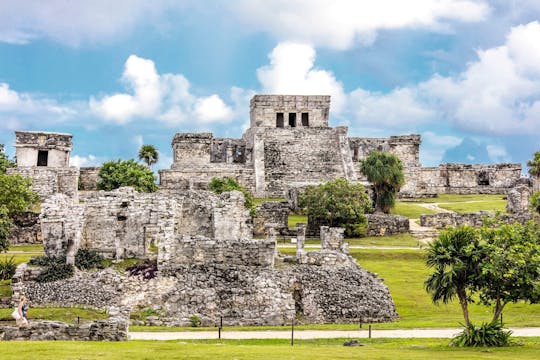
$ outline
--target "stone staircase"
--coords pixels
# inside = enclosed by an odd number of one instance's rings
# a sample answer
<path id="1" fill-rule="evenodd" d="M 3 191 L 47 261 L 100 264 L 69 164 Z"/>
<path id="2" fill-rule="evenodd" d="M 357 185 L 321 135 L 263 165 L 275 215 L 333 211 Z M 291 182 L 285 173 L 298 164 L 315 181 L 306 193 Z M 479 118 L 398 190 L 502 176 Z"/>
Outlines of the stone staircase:
<path id="1" fill-rule="evenodd" d="M 412 236 L 420 241 L 427 243 L 434 239 L 434 238 L 438 237 L 439 233 L 435 228 L 427 227 L 423 227 L 416 223 L 417 220 L 411 219 L 409 225 L 409 232 Z"/>

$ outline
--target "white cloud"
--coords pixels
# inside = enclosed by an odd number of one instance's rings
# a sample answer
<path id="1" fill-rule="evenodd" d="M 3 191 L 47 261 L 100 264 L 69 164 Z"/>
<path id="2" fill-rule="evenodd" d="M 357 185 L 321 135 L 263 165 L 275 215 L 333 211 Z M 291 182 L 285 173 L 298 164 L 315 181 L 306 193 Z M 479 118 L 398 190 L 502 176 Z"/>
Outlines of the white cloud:
<path id="1" fill-rule="evenodd" d="M 485 134 L 529 134 L 540 133 L 540 82 L 538 76 L 540 72 L 540 63 L 535 61 L 540 58 L 540 26 L 537 21 L 512 28 L 504 45 L 477 52 L 479 60 L 469 64 L 465 71 L 454 77 L 442 77 L 437 75 L 418 86 L 419 91 L 424 99 L 440 110 L 458 129 Z"/>
<path id="2" fill-rule="evenodd" d="M 455 147 L 462 143 L 462 138 L 454 136 L 438 134 L 432 131 L 426 131 L 422 133 L 422 145 L 420 148 L 420 159 L 422 164 L 426 166 L 434 166 L 441 163 L 441 161 L 446 150 L 450 148 Z"/>
<path id="3" fill-rule="evenodd" d="M 191 94 L 189 81 L 183 75 L 177 74 L 159 74 L 152 60 L 141 58 L 135 55 L 130 55 L 125 64 L 125 69 L 122 77 L 122 81 L 131 93 L 118 93 L 97 99 L 92 96 L 89 101 L 89 107 L 96 114 L 113 123 L 124 124 L 129 122 L 136 118 L 142 118 L 146 119 L 153 118 L 170 125 L 175 125 L 191 120 L 203 123 L 226 122 L 231 120 L 233 116 L 233 110 L 216 94 L 203 97 L 197 97 Z"/>
<path id="4" fill-rule="evenodd" d="M 334 76 L 331 72 L 314 68 L 315 56 L 315 51 L 313 47 L 309 45 L 286 42 L 277 45 L 272 51 L 269 56 L 270 64 L 262 67 L 257 70 L 257 76 L 262 86 L 263 93 L 278 94 L 332 95 L 332 111 L 339 113 L 342 111 L 346 101 L 342 84 L 336 80 Z"/>
<path id="5" fill-rule="evenodd" d="M 214 94 L 208 97 L 200 98 L 195 102 L 194 107 L 194 113 L 199 120 L 203 122 L 223 121 L 227 121 L 232 118 L 233 112 L 230 107 L 227 106 L 220 97 Z"/>
<path id="6" fill-rule="evenodd" d="M 409 129 L 413 128 L 417 125 L 433 120 L 436 114 L 431 108 L 417 101 L 417 97 L 416 90 L 411 88 L 397 88 L 388 93 L 372 92 L 359 88 L 349 94 L 348 111 L 356 124 L 386 126 L 399 129 Z"/>
<path id="7" fill-rule="evenodd" d="M 488 145 L 487 144 L 486 149 L 491 160 L 495 163 L 505 162 L 509 162 L 511 161 L 511 157 L 504 146 L 496 145 Z"/>
<path id="8" fill-rule="evenodd" d="M 132 138 L 132 142 L 137 146 L 137 149 L 140 149 L 144 144 L 144 140 L 143 136 L 139 134 L 140 135 L 136 135 Z"/>
<path id="9" fill-rule="evenodd" d="M 0 123 L 0 129 L 11 130 L 21 128 L 23 124 L 27 127 L 31 127 L 35 125 L 49 125 L 64 122 L 72 118 L 79 112 L 78 108 L 80 104 L 75 103 L 67 104 L 59 104 L 56 100 L 37 95 L 12 90 L 8 83 L 0 83 Z"/>
<path id="10" fill-rule="evenodd" d="M 242 0 L 230 3 L 234 14 L 252 29 L 271 33 L 280 40 L 289 40 L 340 49 L 350 48 L 357 41 L 369 45 L 375 40 L 377 31 L 384 29 L 415 28 L 425 28 L 436 31 L 447 30 L 450 23 L 455 21 L 464 22 L 475 22 L 485 20 L 491 10 L 485 1 L 461 0 L 382 0 L 374 1 L 340 0 Z"/>
<path id="11" fill-rule="evenodd" d="M 83 167 L 100 165 L 102 162 L 95 156 L 91 154 L 87 156 L 72 155 L 70 158 L 70 166 Z"/>
<path id="12" fill-rule="evenodd" d="M 171 166 L 173 162 L 173 157 L 167 154 L 158 151 L 158 161 L 153 168 L 155 169 L 153 170 L 166 169 L 170 169 Z"/>

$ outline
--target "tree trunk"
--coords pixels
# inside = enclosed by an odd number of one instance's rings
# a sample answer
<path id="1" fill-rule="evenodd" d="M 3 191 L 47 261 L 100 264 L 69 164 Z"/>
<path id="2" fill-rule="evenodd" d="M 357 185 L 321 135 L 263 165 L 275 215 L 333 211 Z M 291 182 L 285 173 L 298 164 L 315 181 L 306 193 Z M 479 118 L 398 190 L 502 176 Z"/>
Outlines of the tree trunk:
<path id="1" fill-rule="evenodd" d="M 498 321 L 502 313 L 503 309 L 506 304 L 501 303 L 501 301 L 499 297 L 498 297 L 496 301 L 496 304 L 492 321 L 492 323 Z"/>
<path id="2" fill-rule="evenodd" d="M 457 292 L 458 297 L 462 310 L 465 322 L 465 326 L 468 328 L 470 325 L 467 297 L 465 289 L 458 289 Z"/>

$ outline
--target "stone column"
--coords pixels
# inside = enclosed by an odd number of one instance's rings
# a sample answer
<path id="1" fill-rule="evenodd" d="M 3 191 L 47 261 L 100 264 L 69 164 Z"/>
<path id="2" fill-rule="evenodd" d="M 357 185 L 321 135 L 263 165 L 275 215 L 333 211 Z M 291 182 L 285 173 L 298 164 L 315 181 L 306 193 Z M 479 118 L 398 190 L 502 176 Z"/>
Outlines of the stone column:
<path id="1" fill-rule="evenodd" d="M 298 260 L 304 256 L 305 252 L 304 248 L 306 235 L 306 224 L 304 223 L 297 223 L 297 227 L 296 248 L 296 256 Z"/>
<path id="2" fill-rule="evenodd" d="M 267 238 L 266 239 L 274 242 L 275 246 L 275 256 L 278 256 L 277 237 L 278 232 L 275 224 L 268 224 L 265 226 L 266 230 L 266 234 Z"/>
<path id="3" fill-rule="evenodd" d="M 341 251 L 343 243 L 344 229 L 339 227 L 334 227 L 322 226 L 320 227 L 321 247 L 324 250 L 337 250 Z"/>

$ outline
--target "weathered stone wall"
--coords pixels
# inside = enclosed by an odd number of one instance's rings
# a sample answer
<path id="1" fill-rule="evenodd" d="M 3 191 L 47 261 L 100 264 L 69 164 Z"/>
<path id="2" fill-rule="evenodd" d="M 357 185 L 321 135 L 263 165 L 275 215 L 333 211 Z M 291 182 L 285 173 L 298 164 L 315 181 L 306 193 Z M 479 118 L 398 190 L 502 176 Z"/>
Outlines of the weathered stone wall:
<path id="1" fill-rule="evenodd" d="M 93 191 L 97 190 L 97 184 L 99 179 L 99 175 L 100 167 L 81 167 L 79 170 L 79 182 L 78 186 L 79 190 L 84 191 Z"/>
<path id="2" fill-rule="evenodd" d="M 6 169 L 8 174 L 18 174 L 32 179 L 32 184 L 31 189 L 39 195 L 43 199 L 51 195 L 58 193 L 64 194 L 70 197 L 76 201 L 77 197 L 77 186 L 79 173 L 78 168 L 74 167 L 59 168 L 43 167 L 18 167 Z"/>
<path id="3" fill-rule="evenodd" d="M 508 213 L 517 213 L 528 212 L 530 209 L 530 198 L 533 192 L 533 180 L 529 178 L 521 178 L 516 181 L 508 191 L 507 196 L 507 205 L 506 209 Z"/>
<path id="4" fill-rule="evenodd" d="M 330 96 L 281 95 L 255 95 L 250 102 L 250 119 L 251 127 L 267 127 L 274 128 L 279 126 L 278 113 L 282 114 L 282 120 L 281 127 L 291 128 L 292 127 L 328 127 L 328 122 L 330 103 Z M 294 123 L 292 118 L 294 115 Z"/>
<path id="5" fill-rule="evenodd" d="M 93 249 L 110 258 L 122 259 L 128 257 L 147 257 L 149 245 L 156 245 L 160 242 L 166 242 L 178 235 L 198 235 L 223 239 L 251 239 L 252 233 L 248 212 L 244 206 L 244 196 L 239 192 L 235 191 L 218 195 L 205 191 L 172 191 L 153 193 L 139 193 L 131 188 L 122 188 L 109 192 L 100 191 L 89 195 L 83 204 L 71 202 L 69 198 L 58 194 L 45 201 L 42 207 L 42 228 L 45 251 L 48 256 L 67 255 L 70 260 L 79 248 Z"/>
<path id="6" fill-rule="evenodd" d="M 454 227 L 468 225 L 466 226 L 479 227 L 483 226 L 485 218 L 495 218 L 495 214 L 485 211 L 473 213 L 440 213 L 420 216 L 420 225 L 424 227 L 432 227 L 438 229 L 442 229 L 448 226 Z M 502 214 L 497 217 L 497 219 L 507 224 L 517 222 L 524 223 L 532 219 L 532 215 L 528 213 L 523 213 L 519 214 Z"/>
<path id="7" fill-rule="evenodd" d="M 515 164 L 473 165 L 461 164 L 443 164 L 435 168 L 422 168 L 418 171 L 416 179 L 416 192 L 419 194 L 425 193 L 448 194 L 506 194 L 508 190 L 521 176 L 521 164 Z"/>
<path id="8" fill-rule="evenodd" d="M 367 216 L 368 220 L 366 236 L 386 236 L 407 233 L 409 232 L 409 219 L 406 217 L 397 215 L 375 214 L 368 214 Z"/>
<path id="9" fill-rule="evenodd" d="M 284 196 L 286 189 L 292 185 L 315 184 L 337 178 L 345 178 L 351 180 L 356 180 L 356 173 L 350 155 L 350 149 L 346 135 L 347 127 L 338 127 L 334 128 L 316 128 L 292 129 L 266 128 L 250 128 L 243 137 L 249 138 L 248 147 L 254 146 L 253 155 L 255 179 L 256 196 L 280 197 Z"/>
<path id="10" fill-rule="evenodd" d="M 15 131 L 15 144 L 16 150 L 17 166 L 22 167 L 30 167 L 38 165 L 38 152 L 42 151 L 47 153 L 47 165 L 43 166 L 54 167 L 69 167 L 69 154 L 72 148 L 72 136 L 68 134 L 44 132 L 20 131 Z"/>
<path id="11" fill-rule="evenodd" d="M 232 240 L 212 239 L 201 236 L 179 236 L 168 241 L 161 241 L 158 254 L 158 268 L 161 273 L 167 275 L 172 275 L 178 272 L 184 272 L 193 267 L 229 266 L 232 267 L 250 267 L 264 269 L 272 268 L 274 263 L 275 246 L 275 242 L 266 240 Z"/>
<path id="12" fill-rule="evenodd" d="M 129 313 L 123 312 L 117 309 L 110 309 L 109 313 L 110 318 L 106 320 L 99 320 L 88 323 L 78 324 L 71 324 L 54 321 L 30 321 L 29 326 L 0 326 L 0 340 L 8 341 L 17 340 L 25 340 L 48 341 L 54 340 L 75 341 L 128 341 Z"/>
<path id="13" fill-rule="evenodd" d="M 30 212 L 25 212 L 20 214 L 15 214 L 12 218 L 12 226 L 10 227 L 9 242 L 11 245 L 24 244 L 35 244 L 42 243 L 41 225 L 38 213 Z"/>
<path id="14" fill-rule="evenodd" d="M 265 202 L 256 207 L 256 212 L 253 221 L 253 234 L 257 236 L 266 234 L 265 227 L 268 224 L 273 224 L 277 231 L 281 234 L 288 233 L 288 216 L 290 212 L 288 203 L 278 202 Z"/>

